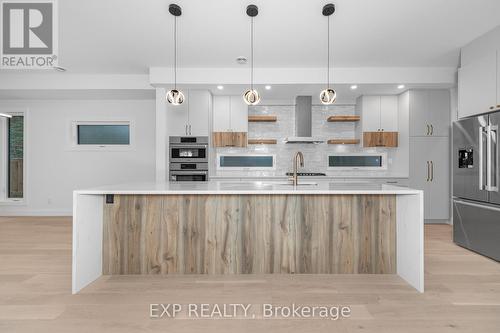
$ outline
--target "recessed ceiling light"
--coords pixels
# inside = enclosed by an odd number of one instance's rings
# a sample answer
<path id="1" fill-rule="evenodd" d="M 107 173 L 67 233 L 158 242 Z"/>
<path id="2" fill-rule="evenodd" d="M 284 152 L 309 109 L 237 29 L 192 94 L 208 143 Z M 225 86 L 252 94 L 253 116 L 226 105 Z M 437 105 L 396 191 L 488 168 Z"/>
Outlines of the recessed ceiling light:
<path id="1" fill-rule="evenodd" d="M 351 90 L 355 90 L 359 87 L 356 85 L 351 85 L 350 88 Z"/>
<path id="2" fill-rule="evenodd" d="M 397 88 L 400 89 L 404 89 L 405 87 L 405 85 L 401 84 L 402 85 L 398 85 Z"/>
<path id="3" fill-rule="evenodd" d="M 271 90 L 271 86 L 270 85 L 266 85 L 265 88 L 267 90 Z"/>
<path id="4" fill-rule="evenodd" d="M 236 62 L 241 65 L 243 65 L 247 64 L 248 61 L 246 57 L 244 56 L 240 56 L 236 58 Z"/>
<path id="5" fill-rule="evenodd" d="M 217 88 L 219 90 L 223 90 L 224 88 L 224 86 L 220 85 L 218 85 Z"/>

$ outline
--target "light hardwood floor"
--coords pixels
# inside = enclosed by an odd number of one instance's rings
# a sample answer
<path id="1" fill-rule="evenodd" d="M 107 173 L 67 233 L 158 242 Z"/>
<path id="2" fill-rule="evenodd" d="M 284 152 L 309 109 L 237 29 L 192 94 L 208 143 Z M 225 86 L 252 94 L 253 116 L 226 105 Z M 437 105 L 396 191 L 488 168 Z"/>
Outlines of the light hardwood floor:
<path id="1" fill-rule="evenodd" d="M 188 276 L 123 276 L 103 277 L 77 295 L 71 295 L 71 222 L 69 218 L 17 218 L 0 217 L 0 332 L 93 332 L 331 332 L 500 332 L 500 264 L 456 246 L 451 242 L 451 227 L 442 225 L 426 226 L 426 250 L 425 263 L 426 292 L 421 295 L 395 275 L 300 275 Z M 183 319 L 149 319 L 149 303 L 239 303 L 288 305 L 292 303 L 316 305 L 325 304 L 351 306 L 353 317 L 336 321 L 320 319 L 193 320 Z"/>

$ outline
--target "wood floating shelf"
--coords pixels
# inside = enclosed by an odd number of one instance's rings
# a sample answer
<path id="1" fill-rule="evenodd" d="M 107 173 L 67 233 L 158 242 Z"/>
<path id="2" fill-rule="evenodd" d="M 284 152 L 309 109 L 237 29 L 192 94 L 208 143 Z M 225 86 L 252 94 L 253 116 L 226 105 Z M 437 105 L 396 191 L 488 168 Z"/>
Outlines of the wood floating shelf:
<path id="1" fill-rule="evenodd" d="M 253 116 L 248 116 L 248 121 L 251 122 L 276 122 L 277 120 L 277 116 L 269 115 L 251 115 Z"/>
<path id="2" fill-rule="evenodd" d="M 339 115 L 335 116 L 332 116 L 328 117 L 327 121 L 330 122 L 351 122 L 358 121 L 360 120 L 360 116 L 344 115 Z"/>
<path id="3" fill-rule="evenodd" d="M 327 141 L 328 144 L 335 144 L 339 145 L 344 144 L 359 144 L 360 142 L 360 140 L 358 139 L 332 139 Z"/>
<path id="4" fill-rule="evenodd" d="M 248 144 L 254 144 L 252 145 L 261 144 L 277 144 L 277 140 L 275 139 L 248 139 Z"/>

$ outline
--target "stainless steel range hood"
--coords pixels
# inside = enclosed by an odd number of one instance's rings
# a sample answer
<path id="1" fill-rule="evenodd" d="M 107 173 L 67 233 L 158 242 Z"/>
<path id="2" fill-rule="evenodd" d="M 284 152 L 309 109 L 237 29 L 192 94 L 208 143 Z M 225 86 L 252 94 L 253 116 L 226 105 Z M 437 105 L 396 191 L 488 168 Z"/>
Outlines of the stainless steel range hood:
<path id="1" fill-rule="evenodd" d="M 290 144 L 294 144 L 305 143 L 309 144 L 314 143 L 321 143 L 325 141 L 323 141 L 312 137 L 312 96 L 296 96 L 295 115 L 295 136 L 286 138 L 284 143 Z"/>

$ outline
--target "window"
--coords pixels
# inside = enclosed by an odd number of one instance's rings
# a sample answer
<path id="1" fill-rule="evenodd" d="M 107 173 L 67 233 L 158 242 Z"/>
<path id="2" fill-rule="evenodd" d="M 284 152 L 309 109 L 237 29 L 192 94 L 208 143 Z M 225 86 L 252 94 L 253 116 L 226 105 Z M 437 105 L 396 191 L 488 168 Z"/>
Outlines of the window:
<path id="1" fill-rule="evenodd" d="M 8 163 L 7 167 L 8 171 L 8 198 L 23 198 L 23 188 L 24 180 L 23 182 L 24 158 L 24 116 L 17 115 L 7 119 L 7 124 L 8 146 L 7 150 L 8 158 Z"/>
<path id="2" fill-rule="evenodd" d="M 77 121 L 73 123 L 73 148 L 79 150 L 100 150 L 127 149 L 131 148 L 133 141 L 133 127 L 130 121 L 107 121 L 103 122 L 91 121 L 87 122 Z"/>
<path id="3" fill-rule="evenodd" d="M 130 145 L 130 129 L 129 125 L 77 125 L 77 143 L 80 145 Z"/>
<path id="4" fill-rule="evenodd" d="M 224 155 L 218 154 L 217 165 L 218 169 L 229 170 L 269 170 L 275 168 L 275 155 Z"/>
<path id="5" fill-rule="evenodd" d="M 333 170 L 357 170 L 355 169 L 371 170 L 386 169 L 386 154 L 340 154 L 338 155 L 332 155 L 328 156 L 328 169 Z"/>
<path id="6" fill-rule="evenodd" d="M 7 112 L 13 116 L 10 118 L 0 117 L 0 156 L 2 162 L 0 166 L 0 183 L 1 187 L 0 197 L 0 201 L 22 201 L 25 196 L 25 117 L 23 112 Z"/>

